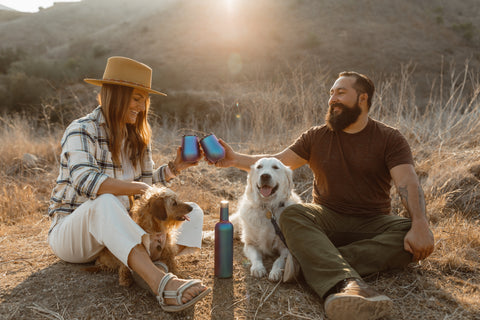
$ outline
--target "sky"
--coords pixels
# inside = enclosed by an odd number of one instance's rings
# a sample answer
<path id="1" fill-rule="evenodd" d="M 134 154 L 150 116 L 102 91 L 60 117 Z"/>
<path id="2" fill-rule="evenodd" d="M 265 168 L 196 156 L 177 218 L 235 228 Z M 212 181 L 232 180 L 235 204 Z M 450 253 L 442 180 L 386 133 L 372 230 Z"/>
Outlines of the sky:
<path id="1" fill-rule="evenodd" d="M 52 1 L 46 0 L 0 0 L 0 5 L 3 5 L 15 10 L 19 11 L 28 12 L 37 12 L 39 7 L 47 8 L 53 5 L 54 2 L 75 2 L 81 0 L 50 0 Z"/>

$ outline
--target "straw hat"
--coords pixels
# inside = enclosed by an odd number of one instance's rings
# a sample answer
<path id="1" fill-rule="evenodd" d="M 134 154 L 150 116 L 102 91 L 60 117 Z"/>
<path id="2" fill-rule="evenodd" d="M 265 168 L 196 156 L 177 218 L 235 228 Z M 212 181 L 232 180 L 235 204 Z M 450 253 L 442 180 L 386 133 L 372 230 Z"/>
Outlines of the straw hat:
<path id="1" fill-rule="evenodd" d="M 166 94 L 152 89 L 151 90 L 152 70 L 149 66 L 129 58 L 123 57 L 115 56 L 108 59 L 104 74 L 102 79 L 93 79 L 87 78 L 83 80 L 86 82 L 95 85 L 100 86 L 104 84 L 113 84 L 127 86 L 144 90 L 150 93 L 162 95 L 166 96 Z"/>

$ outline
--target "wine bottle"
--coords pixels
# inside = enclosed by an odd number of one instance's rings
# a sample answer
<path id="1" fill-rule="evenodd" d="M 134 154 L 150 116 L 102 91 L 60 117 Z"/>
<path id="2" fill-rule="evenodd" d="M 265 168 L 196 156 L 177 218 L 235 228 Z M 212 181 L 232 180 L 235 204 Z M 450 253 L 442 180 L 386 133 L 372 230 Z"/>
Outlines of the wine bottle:
<path id="1" fill-rule="evenodd" d="M 228 201 L 224 200 L 221 201 L 220 216 L 220 221 L 215 226 L 215 276 L 219 278 L 228 278 L 232 277 L 233 271 L 233 226 L 231 222 L 229 222 Z"/>

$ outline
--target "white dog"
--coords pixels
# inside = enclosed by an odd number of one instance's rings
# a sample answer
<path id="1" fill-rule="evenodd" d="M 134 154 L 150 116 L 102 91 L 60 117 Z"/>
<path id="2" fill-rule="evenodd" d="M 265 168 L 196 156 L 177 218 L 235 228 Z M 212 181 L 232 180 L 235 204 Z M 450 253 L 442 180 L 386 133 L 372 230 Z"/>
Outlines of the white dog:
<path id="1" fill-rule="evenodd" d="M 272 218 L 277 222 L 283 210 L 289 205 L 301 202 L 300 198 L 293 190 L 294 186 L 292 176 L 292 170 L 275 158 L 262 158 L 252 165 L 248 176 L 246 189 L 240 201 L 238 211 L 230 218 L 236 230 L 241 229 L 241 239 L 244 244 L 244 254 L 252 263 L 250 273 L 256 277 L 262 277 L 268 274 L 263 264 L 263 255 L 271 256 L 276 253 L 280 255 L 275 261 L 268 277 L 270 281 L 278 281 L 282 279 L 286 258 L 290 254 L 286 246 L 282 241 L 275 229 Z"/>

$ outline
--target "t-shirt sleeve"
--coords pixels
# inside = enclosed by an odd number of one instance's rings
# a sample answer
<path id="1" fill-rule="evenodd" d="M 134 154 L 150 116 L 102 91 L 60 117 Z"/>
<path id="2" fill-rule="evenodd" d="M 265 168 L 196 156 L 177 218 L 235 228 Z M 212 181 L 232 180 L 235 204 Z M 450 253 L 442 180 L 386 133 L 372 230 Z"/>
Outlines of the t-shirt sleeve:
<path id="1" fill-rule="evenodd" d="M 385 155 L 385 160 L 389 171 L 396 166 L 403 164 L 410 164 L 414 165 L 412 153 L 409 144 L 405 138 L 398 130 L 394 130 L 389 140 L 387 145 L 387 149 Z"/>
<path id="2" fill-rule="evenodd" d="M 299 156 L 304 159 L 308 161 L 310 159 L 312 144 L 313 129 L 311 129 L 305 132 L 293 142 L 294 143 L 289 146 L 289 149 L 296 153 Z"/>

